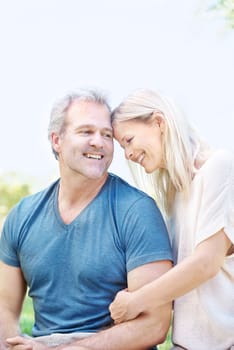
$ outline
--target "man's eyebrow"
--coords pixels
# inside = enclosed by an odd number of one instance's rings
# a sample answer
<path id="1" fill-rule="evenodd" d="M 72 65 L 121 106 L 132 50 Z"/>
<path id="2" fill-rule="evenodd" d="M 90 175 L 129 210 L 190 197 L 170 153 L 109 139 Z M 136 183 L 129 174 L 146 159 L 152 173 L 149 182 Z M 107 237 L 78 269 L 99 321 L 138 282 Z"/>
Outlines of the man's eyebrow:
<path id="1" fill-rule="evenodd" d="M 78 126 L 77 125 L 76 130 L 84 128 L 91 128 L 95 129 L 96 127 L 95 125 L 91 124 L 83 124 Z M 103 127 L 105 128 L 102 128 L 102 130 L 108 131 L 112 133 L 113 133 L 113 129 L 110 127 L 111 128 L 107 127 Z"/>
<path id="2" fill-rule="evenodd" d="M 110 133 L 113 133 L 113 129 L 111 128 L 106 127 L 102 129 L 105 130 L 112 132 Z"/>
<path id="3" fill-rule="evenodd" d="M 91 124 L 83 124 L 78 126 L 77 125 L 77 129 L 84 128 L 92 128 L 95 126 Z"/>

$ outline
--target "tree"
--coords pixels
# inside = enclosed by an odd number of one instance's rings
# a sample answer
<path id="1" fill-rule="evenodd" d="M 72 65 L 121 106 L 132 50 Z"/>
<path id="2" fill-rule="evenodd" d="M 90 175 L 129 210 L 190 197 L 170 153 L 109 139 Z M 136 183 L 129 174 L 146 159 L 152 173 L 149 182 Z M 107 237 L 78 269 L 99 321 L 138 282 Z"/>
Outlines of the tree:
<path id="1" fill-rule="evenodd" d="M 21 198 L 30 194 L 31 192 L 31 188 L 29 184 L 25 183 L 21 180 L 20 180 L 16 174 L 12 173 L 6 173 L 8 174 L 1 175 L 0 178 L 0 226 L 10 210 Z"/>
<path id="2" fill-rule="evenodd" d="M 209 10 L 214 11 L 218 14 L 222 16 L 226 21 L 229 28 L 234 29 L 234 0 L 216 0 L 213 5 L 209 8 Z"/>

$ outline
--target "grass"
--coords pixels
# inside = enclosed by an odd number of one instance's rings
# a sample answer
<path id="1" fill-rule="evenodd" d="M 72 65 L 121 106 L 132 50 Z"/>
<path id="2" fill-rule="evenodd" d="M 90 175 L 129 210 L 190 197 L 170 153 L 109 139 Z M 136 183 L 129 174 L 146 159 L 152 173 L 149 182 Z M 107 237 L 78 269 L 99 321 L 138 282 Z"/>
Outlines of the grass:
<path id="1" fill-rule="evenodd" d="M 32 304 L 32 301 L 30 297 L 26 297 L 25 301 L 24 302 L 23 308 L 20 320 L 20 325 L 22 333 L 27 333 L 25 334 L 31 335 L 31 331 L 33 326 L 34 320 L 34 316 Z"/>
<path id="2" fill-rule="evenodd" d="M 27 297 L 24 303 L 20 321 L 20 324 L 22 333 L 27 333 L 25 334 L 31 335 L 31 332 L 34 321 L 34 315 L 33 311 L 31 298 Z M 158 347 L 159 350 L 169 350 L 171 347 L 171 332 L 169 331 L 166 341 L 161 345 L 159 346 Z"/>
<path id="3" fill-rule="evenodd" d="M 162 344 L 158 346 L 158 349 L 161 350 L 167 350 L 171 349 L 172 345 L 171 340 L 171 328 L 168 333 L 166 341 Z"/>

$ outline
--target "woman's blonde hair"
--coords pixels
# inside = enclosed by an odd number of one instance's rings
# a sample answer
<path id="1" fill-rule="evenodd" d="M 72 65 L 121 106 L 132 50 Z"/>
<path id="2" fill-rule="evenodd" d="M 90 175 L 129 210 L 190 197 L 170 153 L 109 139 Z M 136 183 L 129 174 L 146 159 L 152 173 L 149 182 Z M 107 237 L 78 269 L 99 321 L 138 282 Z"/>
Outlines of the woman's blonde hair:
<path id="1" fill-rule="evenodd" d="M 184 114 L 172 100 L 158 92 L 145 89 L 139 89 L 131 94 L 113 111 L 111 116 L 113 127 L 117 123 L 135 119 L 141 120 L 145 122 L 152 118 L 152 114 L 157 115 L 163 119 L 165 123 L 165 129 L 163 135 L 163 150 L 164 162 L 167 168 L 160 168 L 150 174 L 146 174 L 143 167 L 130 161 L 128 162 L 134 179 L 138 186 L 155 198 L 160 208 L 166 215 L 170 215 L 176 191 L 183 191 L 185 195 L 188 195 L 191 182 L 196 171 L 195 161 L 199 164 L 206 159 L 209 148 L 201 139 L 198 135 L 194 127 L 189 123 Z"/>

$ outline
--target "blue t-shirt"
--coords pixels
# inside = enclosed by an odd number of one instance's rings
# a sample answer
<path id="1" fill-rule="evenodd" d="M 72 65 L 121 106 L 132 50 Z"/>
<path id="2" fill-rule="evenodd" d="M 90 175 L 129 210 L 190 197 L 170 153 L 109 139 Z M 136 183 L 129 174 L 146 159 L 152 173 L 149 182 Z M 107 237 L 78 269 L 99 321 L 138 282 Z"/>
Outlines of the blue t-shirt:
<path id="1" fill-rule="evenodd" d="M 154 261 L 172 259 L 171 250 L 166 227 L 160 212 L 156 205 L 154 200 L 113 174 L 109 174 L 108 178 L 101 190 L 91 203 L 69 224 L 63 223 L 58 210 L 58 196 L 59 180 L 46 189 L 22 200 L 14 207 L 6 219 L 0 241 L 0 259 L 9 265 L 21 268 L 25 279 L 29 287 L 29 294 L 32 298 L 35 312 L 35 323 L 33 329 L 33 336 L 47 335 L 52 333 L 89 332 L 96 332 L 112 324 L 108 308 L 114 297 L 119 290 L 127 287 L 127 272 L 141 265 Z"/>

